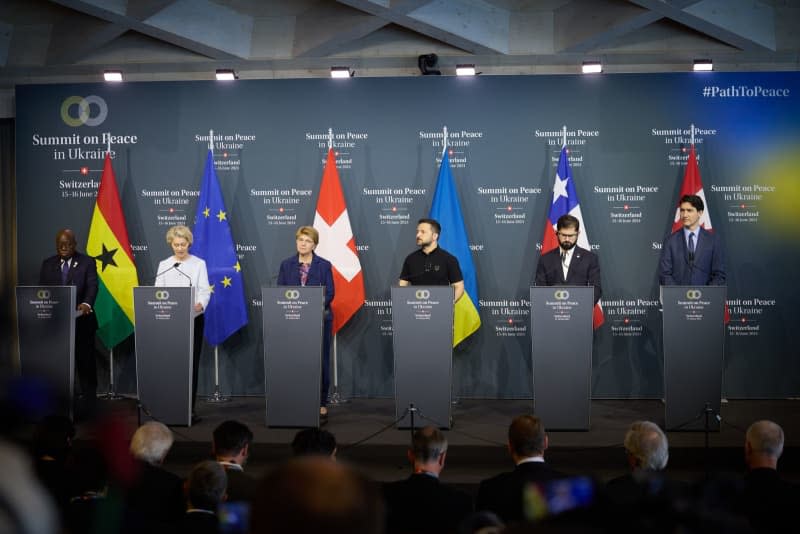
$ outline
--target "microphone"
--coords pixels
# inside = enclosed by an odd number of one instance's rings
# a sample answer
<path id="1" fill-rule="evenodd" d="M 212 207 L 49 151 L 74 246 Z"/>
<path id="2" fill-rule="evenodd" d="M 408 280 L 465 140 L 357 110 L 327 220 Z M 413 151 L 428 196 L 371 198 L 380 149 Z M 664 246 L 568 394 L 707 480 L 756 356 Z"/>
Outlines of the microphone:
<path id="1" fill-rule="evenodd" d="M 172 270 L 177 268 L 181 264 L 178 262 L 176 262 L 168 268 L 158 273 L 153 277 L 152 281 L 153 283 L 161 276 Z"/>
<path id="2" fill-rule="evenodd" d="M 189 283 L 189 287 L 192 287 L 192 278 L 187 274 L 183 272 L 179 269 L 180 263 L 176 262 L 173 266 L 174 269 L 179 273 L 188 279 Z"/>

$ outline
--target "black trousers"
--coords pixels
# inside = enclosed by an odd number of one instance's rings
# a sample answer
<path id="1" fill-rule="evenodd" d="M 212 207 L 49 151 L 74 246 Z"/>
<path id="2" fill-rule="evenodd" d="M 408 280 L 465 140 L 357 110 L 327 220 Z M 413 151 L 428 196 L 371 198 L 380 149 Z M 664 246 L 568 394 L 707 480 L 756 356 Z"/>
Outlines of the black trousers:
<path id="1" fill-rule="evenodd" d="M 194 324 L 193 355 L 192 384 L 192 413 L 194 413 L 197 392 L 200 357 L 203 348 L 204 328 L 204 314 L 202 313 L 195 317 Z"/>

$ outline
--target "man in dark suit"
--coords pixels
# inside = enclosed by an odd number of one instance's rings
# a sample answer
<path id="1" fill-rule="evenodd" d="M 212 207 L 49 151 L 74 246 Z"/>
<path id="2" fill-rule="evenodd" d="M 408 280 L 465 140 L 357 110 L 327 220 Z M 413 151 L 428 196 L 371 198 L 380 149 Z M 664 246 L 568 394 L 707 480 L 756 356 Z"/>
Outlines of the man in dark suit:
<path id="1" fill-rule="evenodd" d="M 456 532 L 460 523 L 472 512 L 472 500 L 469 495 L 441 483 L 439 477 L 444 467 L 447 450 L 447 440 L 441 431 L 431 425 L 415 431 L 408 454 L 414 472 L 408 479 L 384 484 L 384 495 L 387 511 L 387 533 L 439 533 Z"/>
<path id="2" fill-rule="evenodd" d="M 534 284 L 538 286 L 556 286 L 561 285 L 594 286 L 594 303 L 599 301 L 602 293 L 599 263 L 597 256 L 589 250 L 577 246 L 578 238 L 580 234 L 580 221 L 568 213 L 559 218 L 556 224 L 556 235 L 559 243 L 558 247 L 540 256 L 537 266 Z"/>
<path id="3" fill-rule="evenodd" d="M 541 420 L 533 415 L 521 415 L 513 419 L 508 432 L 508 450 L 516 466 L 513 471 L 500 474 L 480 483 L 476 500 L 476 511 L 490 511 L 496 514 L 507 523 L 524 521 L 523 499 L 526 486 L 535 483 L 544 484 L 568 476 L 555 470 L 545 463 L 544 453 L 548 446 L 548 438 Z"/>
<path id="4" fill-rule="evenodd" d="M 56 236 L 56 254 L 44 260 L 41 266 L 39 284 L 52 286 L 71 285 L 76 286 L 76 301 L 79 314 L 75 326 L 75 361 L 84 405 L 79 407 L 89 415 L 95 410 L 97 383 L 95 353 L 95 333 L 97 329 L 97 322 L 93 312 L 93 308 L 98 289 L 96 263 L 95 259 L 80 253 L 76 249 L 76 239 L 71 229 L 61 229 Z"/>
<path id="5" fill-rule="evenodd" d="M 229 501 L 234 502 L 238 501 L 251 502 L 255 496 L 258 481 L 244 472 L 244 467 L 249 457 L 250 447 L 254 437 L 252 431 L 243 423 L 233 420 L 228 420 L 220 424 L 213 432 L 212 448 L 217 462 L 225 469 L 227 476 L 227 497 Z"/>
<path id="6" fill-rule="evenodd" d="M 748 472 L 744 479 L 745 485 L 743 504 L 744 510 L 755 532 L 793 532 L 797 528 L 795 519 L 797 507 L 800 503 L 800 490 L 797 485 L 785 480 L 778 474 L 777 463 L 783 451 L 784 441 L 784 430 L 776 423 L 765 419 L 751 424 L 746 433 L 745 456 Z"/>
<path id="7" fill-rule="evenodd" d="M 219 522 L 218 511 L 220 504 L 226 500 L 226 472 L 221 465 L 212 461 L 203 461 L 194 466 L 187 477 L 186 488 L 188 504 L 188 508 L 181 521 L 171 532 L 178 534 L 217 534 L 221 532 Z"/>
<path id="8" fill-rule="evenodd" d="M 704 210 L 704 203 L 701 197 L 694 195 L 684 195 L 679 204 L 679 213 L 683 226 L 667 237 L 662 246 L 660 261 L 660 285 L 726 285 L 726 278 L 724 252 L 718 234 L 707 231 L 701 226 Z"/>

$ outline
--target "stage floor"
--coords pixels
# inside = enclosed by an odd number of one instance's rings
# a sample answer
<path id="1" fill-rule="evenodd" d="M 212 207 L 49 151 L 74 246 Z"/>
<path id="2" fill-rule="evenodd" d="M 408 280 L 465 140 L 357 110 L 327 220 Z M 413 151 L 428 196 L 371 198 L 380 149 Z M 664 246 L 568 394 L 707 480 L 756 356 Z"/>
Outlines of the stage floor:
<path id="1" fill-rule="evenodd" d="M 669 471 L 675 476 L 691 480 L 710 472 L 741 473 L 743 469 L 743 445 L 746 428 L 757 419 L 770 419 L 783 426 L 786 436 L 785 451 L 779 467 L 787 478 L 800 480 L 800 404 L 794 400 L 731 400 L 722 404 L 720 430 L 716 432 L 688 431 L 667 432 L 670 445 Z M 545 457 L 558 468 L 569 473 L 588 473 L 605 480 L 622 473 L 627 469 L 622 443 L 627 426 L 635 420 L 645 419 L 664 425 L 664 404 L 659 400 L 593 400 L 591 407 L 591 425 L 589 431 L 549 432 L 550 448 Z M 511 463 L 506 450 L 506 434 L 509 423 L 514 416 L 532 411 L 531 400 L 503 400 L 463 399 L 452 408 L 453 426 L 446 433 L 449 443 L 448 459 L 444 480 L 469 486 L 499 471 L 510 469 Z M 330 407 L 329 421 L 324 428 L 334 434 L 339 445 L 339 458 L 353 463 L 377 480 L 393 480 L 407 475 L 408 469 L 405 454 L 410 438 L 410 431 L 394 428 L 395 412 L 393 399 L 359 399 Z M 209 457 L 212 430 L 222 421 L 234 419 L 247 424 L 255 435 L 248 471 L 258 475 L 291 455 L 289 445 L 297 429 L 269 428 L 265 426 L 265 401 L 259 397 L 235 397 L 227 402 L 215 403 L 198 400 L 196 410 L 202 421 L 190 427 L 172 426 L 176 441 L 165 466 L 179 474 L 185 474 L 193 463 Z M 126 398 L 118 401 L 100 401 L 103 411 L 123 419 L 131 430 L 137 426 L 138 416 L 135 399 Z M 77 439 L 91 438 L 91 426 L 81 425 Z"/>

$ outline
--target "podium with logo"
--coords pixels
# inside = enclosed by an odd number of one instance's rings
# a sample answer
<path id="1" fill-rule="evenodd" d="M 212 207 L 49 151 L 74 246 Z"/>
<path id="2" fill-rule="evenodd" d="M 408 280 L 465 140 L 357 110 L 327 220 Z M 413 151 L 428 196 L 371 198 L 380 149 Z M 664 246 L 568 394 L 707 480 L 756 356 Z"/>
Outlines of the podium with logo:
<path id="1" fill-rule="evenodd" d="M 399 429 L 432 425 L 449 428 L 451 423 L 452 353 L 454 310 L 454 289 L 450 286 L 407 286 L 391 288 L 393 337 L 395 406 Z"/>
<path id="2" fill-rule="evenodd" d="M 723 286 L 662 286 L 664 375 L 665 425 L 666 430 L 719 430 L 718 416 L 721 404 L 725 330 L 724 311 L 727 287 Z"/>
<path id="3" fill-rule="evenodd" d="M 285 286 L 281 287 L 262 287 L 262 295 L 266 415 L 266 425 L 270 427 L 318 427 L 321 390 L 321 370 L 323 339 L 324 286 Z"/>
<path id="4" fill-rule="evenodd" d="M 194 287 L 165 287 L 143 286 L 134 288 L 135 340 L 135 349 L 138 398 L 143 415 L 169 425 L 191 426 L 194 320 Z"/>
<path id="5" fill-rule="evenodd" d="M 531 327 L 533 383 L 535 414 L 540 417 L 548 430 L 588 430 L 590 426 L 592 355 L 593 340 L 592 317 L 594 305 L 594 288 L 590 286 L 547 286 L 549 287 L 530 287 L 531 307 Z"/>
<path id="6" fill-rule="evenodd" d="M 56 409 L 61 413 L 71 417 L 75 366 L 74 362 L 76 305 L 76 286 L 16 286 L 16 295 L 19 351 L 21 371 L 24 376 L 39 377 L 45 379 L 64 403 Z"/>

